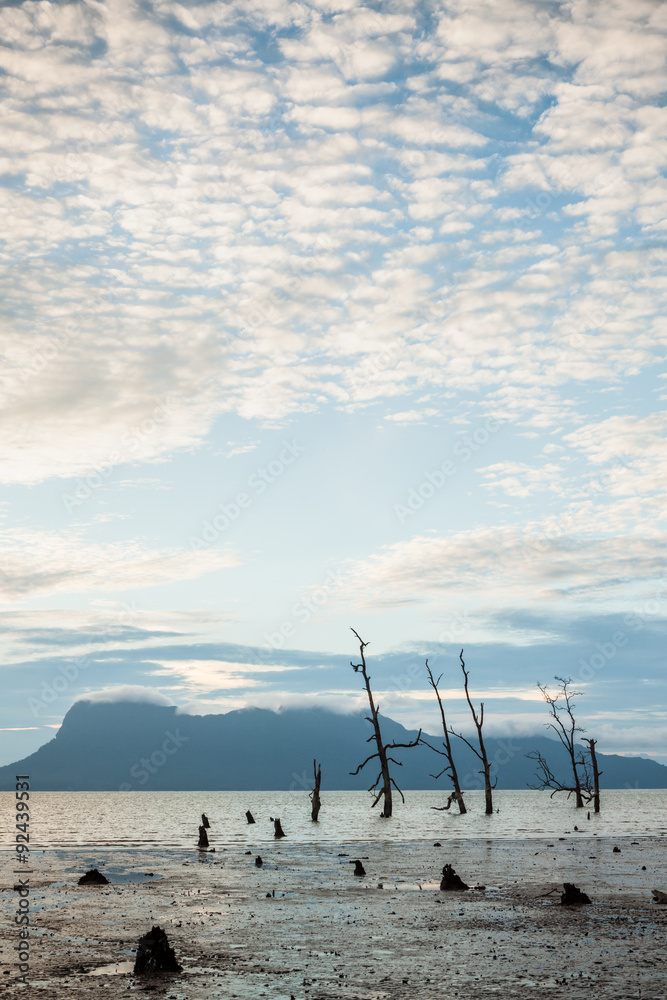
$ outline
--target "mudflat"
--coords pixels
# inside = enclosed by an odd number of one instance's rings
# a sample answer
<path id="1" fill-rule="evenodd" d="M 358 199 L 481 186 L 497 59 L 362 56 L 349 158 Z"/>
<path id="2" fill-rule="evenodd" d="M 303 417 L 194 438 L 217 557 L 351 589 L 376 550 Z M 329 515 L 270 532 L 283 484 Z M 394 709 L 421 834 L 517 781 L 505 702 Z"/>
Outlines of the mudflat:
<path id="1" fill-rule="evenodd" d="M 166 999 L 264 998 L 276 1000 L 382 1000 L 386 998 L 571 998 L 664 1000 L 667 993 L 665 942 L 667 906 L 652 902 L 651 889 L 667 890 L 665 837 L 604 838 L 571 834 L 555 840 L 516 840 L 330 844 L 263 843 L 247 855 L 245 844 L 205 853 L 195 850 L 78 850 L 35 852 L 31 859 L 30 988 L 15 983 L 14 946 L 18 939 L 14 916 L 18 898 L 9 872 L 3 879 L 2 995 L 40 995 L 58 1000 L 148 994 Z M 138 939 L 154 925 L 163 927 L 184 971 L 177 975 L 134 977 L 131 971 Z M 467 884 L 486 887 L 460 892 L 439 891 L 443 865 L 450 864 Z M 574 883 L 591 897 L 591 905 L 572 907 L 559 905 L 564 881 Z M 110 885 L 78 886 L 77 879 L 93 866 L 109 877 Z M 361 860 L 367 875 L 354 877 L 355 860 Z M 254 858 L 261 853 L 263 865 L 258 869 Z"/>

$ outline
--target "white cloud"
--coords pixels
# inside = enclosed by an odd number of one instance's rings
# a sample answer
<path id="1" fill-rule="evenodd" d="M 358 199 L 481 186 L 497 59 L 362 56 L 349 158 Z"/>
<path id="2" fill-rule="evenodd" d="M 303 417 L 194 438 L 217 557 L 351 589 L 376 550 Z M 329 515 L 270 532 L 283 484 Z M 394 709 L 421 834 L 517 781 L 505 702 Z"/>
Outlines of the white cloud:
<path id="1" fill-rule="evenodd" d="M 3 548 L 3 561 L 0 579 L 0 597 L 9 603 L 36 594 L 92 592 L 157 586 L 185 579 L 196 579 L 206 573 L 238 565 L 241 559 L 234 553 L 210 548 L 195 552 L 175 549 L 151 549 L 139 541 L 104 543 L 91 541 L 78 529 L 56 532 L 5 528 L 0 532 Z"/>
<path id="2" fill-rule="evenodd" d="M 492 609 L 538 607 L 548 609 L 583 606 L 612 609 L 622 607 L 628 595 L 628 581 L 632 580 L 634 598 L 653 594 L 655 580 L 667 569 L 661 548 L 667 536 L 665 531 L 650 527 L 643 530 L 624 531 L 623 515 L 629 511 L 616 509 L 603 516 L 590 501 L 550 518 L 527 522 L 522 526 L 487 526 L 441 535 L 416 535 L 348 565 L 339 601 L 377 610 L 406 607 L 416 603 L 437 604 L 449 600 L 490 613 Z"/>
<path id="3" fill-rule="evenodd" d="M 74 700 L 78 702 L 90 702 L 94 704 L 130 702 L 170 706 L 174 705 L 174 701 L 154 688 L 138 685 L 119 685 L 107 687 L 97 691 L 87 692 L 80 695 Z"/>
<path id="4" fill-rule="evenodd" d="M 512 420 L 531 412 L 538 427 L 553 423 L 560 398 L 541 387 L 607 378 L 651 364 L 658 339 L 659 290 L 654 280 L 626 295 L 616 283 L 617 312 L 605 319 L 605 339 L 553 351 L 561 323 L 582 323 L 582 302 L 607 301 L 594 259 L 581 251 L 580 218 L 590 226 L 589 239 L 614 232 L 621 216 L 651 229 L 660 224 L 663 116 L 646 95 L 657 66 L 653 39 L 642 61 L 639 44 L 659 28 L 654 11 L 573 12 L 571 24 L 524 3 L 455 5 L 442 14 L 439 32 L 423 40 L 411 10 L 393 16 L 340 4 L 327 22 L 316 9 L 277 5 L 164 7 L 189 29 L 177 34 L 132 3 L 119 3 L 74 24 L 68 7 L 29 17 L 13 7 L 0 12 L 0 22 L 17 47 L 4 53 L 12 106 L 0 139 L 18 183 L 3 188 L 8 289 L 8 331 L 7 362 L 3 376 L 2 478 L 13 483 L 84 474 L 107 463 L 148 462 L 200 444 L 221 412 L 267 421 L 324 404 L 366 405 L 369 386 L 354 389 L 349 374 L 361 351 L 372 358 L 372 340 L 402 343 L 403 363 L 372 387 L 372 399 L 406 394 L 416 374 L 421 384 L 475 391 L 502 384 Z M 487 133 L 489 100 L 521 114 L 547 97 L 553 102 L 525 138 L 499 155 Z M 265 64 L 252 49 L 255 28 L 289 24 L 293 31 L 280 42 L 285 61 Z M 570 217 L 553 243 L 540 239 L 543 217 L 566 193 Z M 419 54 L 434 70 L 395 80 L 364 82 Z M 529 183 L 548 194 L 546 210 L 504 203 Z M 136 429 L 168 395 L 174 410 L 138 441 Z M 529 231 L 484 222 L 480 239 L 461 240 L 486 218 L 503 222 L 529 215 Z M 91 254 L 69 262 L 67 245 L 103 245 L 104 266 Z M 90 59 L 78 47 L 104 38 L 105 54 Z M 469 88 L 464 95 L 450 95 L 446 80 L 456 77 Z M 552 76 L 538 60 L 549 57 L 563 68 Z M 619 29 L 632 34 L 628 50 L 619 45 Z M 494 152 L 499 180 L 486 179 Z M 38 92 L 43 112 L 26 104 Z M 107 365 L 105 344 L 113 344 L 113 365 Z M 234 66 L 216 65 L 224 51 Z"/>

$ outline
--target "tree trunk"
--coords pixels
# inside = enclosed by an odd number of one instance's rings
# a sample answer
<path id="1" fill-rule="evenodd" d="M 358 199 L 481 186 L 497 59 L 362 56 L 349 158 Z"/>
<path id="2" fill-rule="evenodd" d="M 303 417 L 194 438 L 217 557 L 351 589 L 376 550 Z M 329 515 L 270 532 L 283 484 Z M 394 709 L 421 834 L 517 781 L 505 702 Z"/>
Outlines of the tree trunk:
<path id="1" fill-rule="evenodd" d="M 382 753 L 380 756 L 382 767 L 383 795 L 384 798 L 381 816 L 387 818 L 392 817 L 393 805 L 393 800 L 390 775 L 386 753 Z"/>
<path id="2" fill-rule="evenodd" d="M 315 786 L 310 795 L 312 805 L 311 812 L 311 818 L 312 822 L 318 822 L 318 817 L 321 806 L 320 792 L 321 778 L 321 765 L 317 765 L 316 760 L 313 760 Z"/>
<path id="3" fill-rule="evenodd" d="M 600 792 L 599 781 L 600 773 L 598 766 L 595 747 L 597 741 L 591 738 L 582 740 L 588 744 L 590 753 L 593 776 L 593 790 L 594 812 L 599 814 L 600 810 Z"/>
<path id="4" fill-rule="evenodd" d="M 488 761 L 485 761 L 485 768 L 484 772 L 485 782 L 485 814 L 489 815 L 493 814 L 493 808 L 492 789 L 490 780 L 489 767 Z"/>
<path id="5" fill-rule="evenodd" d="M 570 753 L 571 761 L 573 770 L 575 789 L 575 803 L 577 809 L 584 807 L 584 803 L 581 785 L 577 768 L 577 762 L 573 748 Z"/>

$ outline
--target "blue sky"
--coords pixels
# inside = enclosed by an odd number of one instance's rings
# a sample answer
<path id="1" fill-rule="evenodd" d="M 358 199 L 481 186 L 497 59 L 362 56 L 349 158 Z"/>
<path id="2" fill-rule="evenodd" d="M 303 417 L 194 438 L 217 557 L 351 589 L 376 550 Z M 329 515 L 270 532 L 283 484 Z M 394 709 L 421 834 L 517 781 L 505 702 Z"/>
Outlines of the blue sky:
<path id="1" fill-rule="evenodd" d="M 667 614 L 664 501 L 667 473 L 665 397 L 665 5 L 659 2 L 559 3 L 469 0 L 449 3 L 311 1 L 49 3 L 41 0 L 0 9 L 0 153 L 2 354 L 0 462 L 0 623 L 3 638 L 0 760 L 14 760 L 50 739 L 74 699 L 92 692 L 162 698 L 196 712 L 318 703 L 346 712 L 363 704 L 349 660 L 356 656 L 350 625 L 371 642 L 372 674 L 385 711 L 409 726 L 438 724 L 422 670 L 425 657 L 442 672 L 452 721 L 466 725 L 457 664 L 463 646 L 474 690 L 486 700 L 490 733 L 537 733 L 546 719 L 536 684 L 563 673 L 577 683 L 581 720 L 605 752 L 643 752 L 667 761 L 664 655 Z"/>

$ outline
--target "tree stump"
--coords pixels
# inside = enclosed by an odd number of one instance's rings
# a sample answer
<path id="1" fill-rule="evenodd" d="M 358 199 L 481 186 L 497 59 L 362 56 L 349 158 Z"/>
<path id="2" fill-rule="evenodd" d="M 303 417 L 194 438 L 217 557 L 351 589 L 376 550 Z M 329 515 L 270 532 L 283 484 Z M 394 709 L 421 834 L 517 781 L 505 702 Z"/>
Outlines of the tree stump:
<path id="1" fill-rule="evenodd" d="M 451 865 L 447 864 L 443 868 L 443 873 L 440 885 L 440 891 L 456 891 L 467 890 L 470 888 L 456 873 Z"/>
<path id="2" fill-rule="evenodd" d="M 109 884 L 109 880 L 96 869 L 90 870 L 79 879 L 77 884 L 82 885 L 100 885 Z"/>
<path id="3" fill-rule="evenodd" d="M 310 794 L 311 804 L 311 818 L 312 822 L 318 822 L 318 818 L 321 805 L 320 789 L 321 785 L 321 765 L 317 765 L 316 760 L 313 761 L 314 771 L 314 787 Z"/>
<path id="4" fill-rule="evenodd" d="M 286 836 L 283 830 L 281 823 L 280 818 L 273 819 L 274 827 L 274 839 L 278 839 L 282 838 Z"/>
<path id="5" fill-rule="evenodd" d="M 262 860 L 261 856 L 258 855 L 255 859 L 255 864 L 257 868 L 261 868 L 263 864 L 263 860 Z"/>
<path id="6" fill-rule="evenodd" d="M 247 823 L 250 824 L 255 824 L 255 820 L 250 810 L 247 810 L 245 814 L 246 815 Z"/>
<path id="7" fill-rule="evenodd" d="M 181 967 L 176 960 L 175 953 L 169 945 L 165 932 L 158 926 L 153 926 L 150 932 L 146 934 L 139 939 L 136 958 L 133 973 L 137 975 L 150 974 L 160 972 L 181 972 Z"/>
<path id="8" fill-rule="evenodd" d="M 210 828 L 210 823 L 208 818 L 205 813 L 202 813 L 201 818 L 203 827 L 207 829 Z"/>
<path id="9" fill-rule="evenodd" d="M 355 860 L 355 865 L 354 876 L 362 877 L 366 875 L 365 868 L 360 860 Z"/>
<path id="10" fill-rule="evenodd" d="M 198 848 L 209 848 L 209 843 L 208 836 L 206 832 L 206 828 L 202 825 L 199 826 L 199 835 Z"/>
<path id="11" fill-rule="evenodd" d="M 561 895 L 561 905 L 579 905 L 590 904 L 591 902 L 590 898 L 586 894 L 573 884 L 569 883 L 564 883 L 564 891 Z"/>

